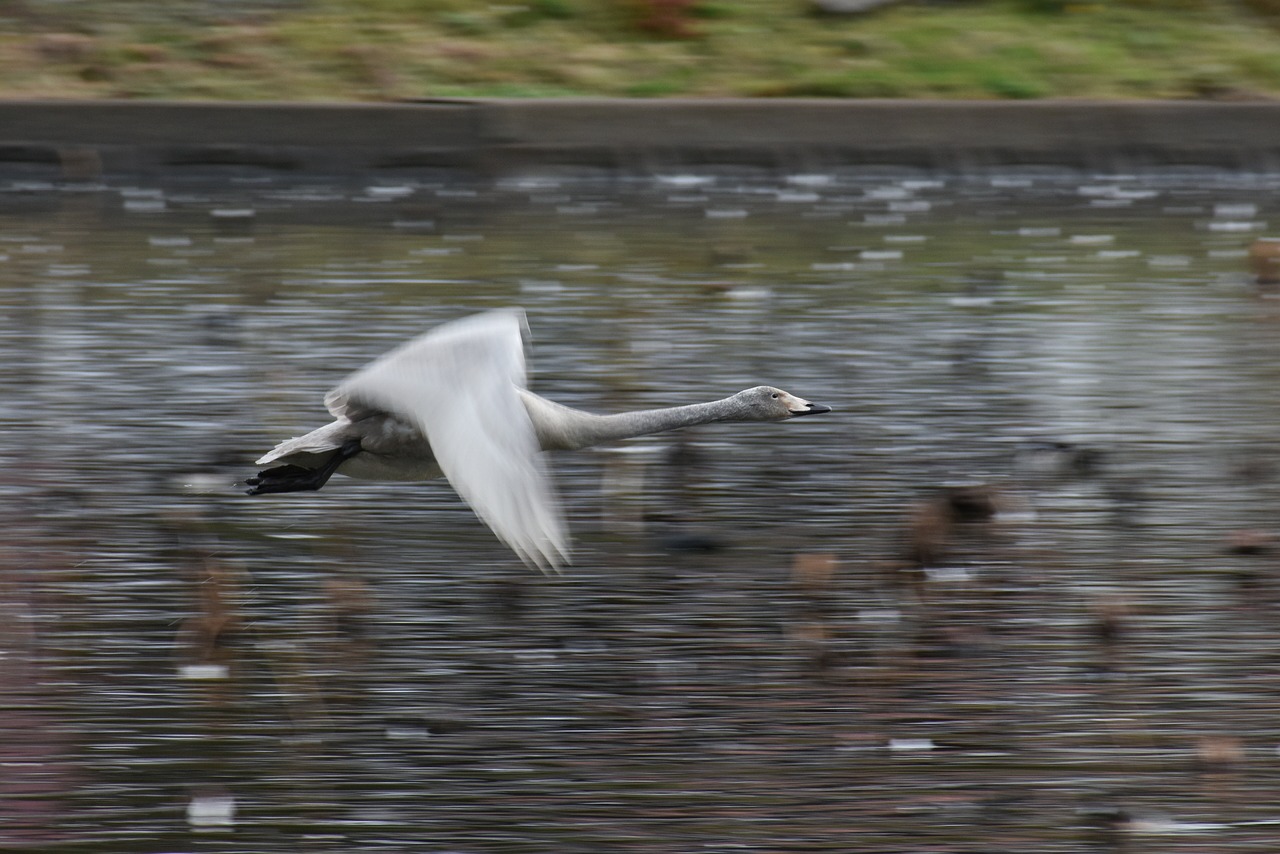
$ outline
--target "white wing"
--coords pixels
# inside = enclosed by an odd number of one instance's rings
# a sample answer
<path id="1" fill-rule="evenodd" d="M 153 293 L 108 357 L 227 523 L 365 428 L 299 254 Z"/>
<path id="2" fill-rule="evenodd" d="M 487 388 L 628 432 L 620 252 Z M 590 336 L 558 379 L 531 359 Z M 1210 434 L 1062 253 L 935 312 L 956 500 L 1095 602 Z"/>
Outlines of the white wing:
<path id="1" fill-rule="evenodd" d="M 552 570 L 567 561 L 567 539 L 563 517 L 530 419 L 518 392 L 526 383 L 523 337 L 525 318 L 520 310 L 497 310 L 447 323 L 393 350 L 351 376 L 326 396 L 326 404 L 334 415 L 356 417 L 369 407 L 389 412 L 418 427 L 427 438 L 439 466 L 454 488 L 496 535 L 529 564 Z"/>

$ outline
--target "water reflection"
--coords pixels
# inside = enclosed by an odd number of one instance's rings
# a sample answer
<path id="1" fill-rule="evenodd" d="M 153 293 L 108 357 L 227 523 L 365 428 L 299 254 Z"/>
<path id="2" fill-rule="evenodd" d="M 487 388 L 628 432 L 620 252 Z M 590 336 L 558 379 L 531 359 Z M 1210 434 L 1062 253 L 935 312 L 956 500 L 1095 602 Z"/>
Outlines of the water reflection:
<path id="1" fill-rule="evenodd" d="M 1031 171 L 990 179 L 871 173 L 772 177 L 731 172 L 601 181 L 545 176 L 486 188 L 388 179 L 361 187 L 255 182 L 114 188 L 0 187 L 0 289 L 10 321 L 0 413 L 10 433 L 0 487 L 11 519 L 0 575 L 4 731 L 0 840 L 10 848 L 132 852 L 232 844 L 246 850 L 664 851 L 669 850 L 1195 850 L 1270 851 L 1276 839 L 1275 594 L 1277 302 L 1250 267 L 1249 246 L 1275 232 L 1275 178 L 1196 173 L 1088 179 Z M 835 406 L 838 418 L 749 431 L 712 427 L 557 460 L 557 476 L 577 539 L 576 566 L 563 579 L 529 576 L 446 487 L 334 482 L 324 493 L 253 502 L 233 490 L 259 449 L 316 421 L 318 395 L 356 366 L 426 328 L 475 310 L 516 303 L 529 309 L 539 392 L 595 411 L 666 405 L 770 381 Z"/>

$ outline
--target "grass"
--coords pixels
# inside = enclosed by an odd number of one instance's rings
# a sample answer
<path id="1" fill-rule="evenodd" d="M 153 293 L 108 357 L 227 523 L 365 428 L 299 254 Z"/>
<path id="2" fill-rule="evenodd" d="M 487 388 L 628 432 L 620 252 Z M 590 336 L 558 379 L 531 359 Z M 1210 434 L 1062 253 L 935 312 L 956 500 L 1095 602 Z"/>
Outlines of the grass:
<path id="1" fill-rule="evenodd" d="M 161 4 L 133 0 L 0 0 L 0 97 L 112 97 L 202 99 L 393 100 L 440 97 L 693 97 L 1120 98 L 1271 98 L 1280 94 L 1280 0 L 1118 0 L 1072 3 L 1056 0 L 980 0 L 903 3 L 863 17 L 815 16 L 804 0 L 530 0 L 486 4 L 462 0 L 246 0 L 213 4 L 184 0 Z"/>

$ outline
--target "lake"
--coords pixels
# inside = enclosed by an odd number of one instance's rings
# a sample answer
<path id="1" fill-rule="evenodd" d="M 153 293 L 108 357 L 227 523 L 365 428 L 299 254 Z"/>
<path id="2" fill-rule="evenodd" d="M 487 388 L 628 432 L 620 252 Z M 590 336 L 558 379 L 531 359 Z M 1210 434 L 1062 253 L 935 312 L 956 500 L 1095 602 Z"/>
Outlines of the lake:
<path id="1" fill-rule="evenodd" d="M 558 173 L 485 183 L 392 175 L 351 183 L 230 172 L 198 181 L 102 186 L 0 183 L 4 460 L 0 489 L 9 523 L 0 571 L 0 848 L 91 852 L 272 851 L 552 852 L 831 851 L 905 852 L 1274 851 L 1280 828 L 1279 545 L 1280 293 L 1252 282 L 1246 249 L 1280 221 L 1280 177 L 1194 170 L 1099 176 L 1031 169 L 964 176 L 889 170 L 784 175 L 728 169 L 638 177 Z M 786 424 L 715 425 L 552 458 L 574 539 L 574 565 L 546 578 L 523 567 L 444 483 L 376 484 L 335 477 L 322 492 L 248 498 L 236 485 L 274 443 L 324 423 L 323 394 L 351 371 L 418 332 L 474 311 L 517 304 L 528 312 L 532 388 L 556 401 L 600 412 L 698 402 L 765 382 L 834 408 L 831 414 Z"/>

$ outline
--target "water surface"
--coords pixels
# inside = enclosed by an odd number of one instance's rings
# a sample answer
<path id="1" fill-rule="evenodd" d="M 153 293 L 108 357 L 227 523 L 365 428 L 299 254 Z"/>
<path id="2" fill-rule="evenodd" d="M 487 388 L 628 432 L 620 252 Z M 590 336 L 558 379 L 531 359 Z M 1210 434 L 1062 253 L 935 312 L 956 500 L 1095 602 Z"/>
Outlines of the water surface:
<path id="1" fill-rule="evenodd" d="M 1280 302 L 1248 279 L 1244 249 L 1277 223 L 1276 177 L 1211 173 L 1087 177 L 1034 171 L 962 178 L 920 174 L 674 174 L 642 180 L 544 176 L 492 186 L 379 179 L 364 186 L 232 179 L 183 186 L 0 185 L 0 298 L 5 312 L 2 495 L 9 529 L 0 570 L 1 844 L 16 850 L 581 852 L 792 851 L 1271 851 L 1280 836 L 1275 555 Z M 547 397 L 600 412 L 693 402 L 766 381 L 834 408 L 832 415 L 779 425 L 717 425 L 554 458 L 575 541 L 575 565 L 559 578 L 522 568 L 444 484 L 379 485 L 336 478 L 322 493 L 248 498 L 233 486 L 267 447 L 323 422 L 322 393 L 362 363 L 435 323 L 508 304 L 528 310 L 534 387 Z M 993 497 L 996 518 L 954 522 L 939 515 L 947 488 Z"/>

